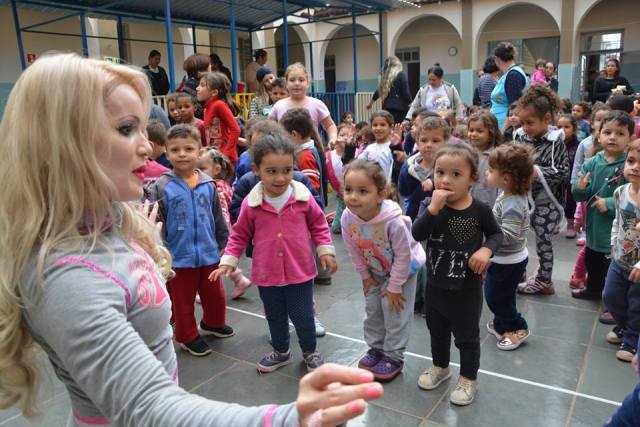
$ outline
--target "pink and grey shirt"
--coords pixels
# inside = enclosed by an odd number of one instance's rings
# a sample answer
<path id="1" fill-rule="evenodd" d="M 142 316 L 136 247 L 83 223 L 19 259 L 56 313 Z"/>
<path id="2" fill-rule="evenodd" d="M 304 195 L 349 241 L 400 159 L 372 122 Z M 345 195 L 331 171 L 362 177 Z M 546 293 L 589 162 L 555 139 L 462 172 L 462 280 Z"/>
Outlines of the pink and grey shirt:
<path id="1" fill-rule="evenodd" d="M 90 250 L 90 242 L 75 252 L 52 252 L 45 263 L 44 282 L 39 281 L 36 271 L 36 251 L 25 269 L 19 287 L 25 304 L 23 315 L 29 331 L 46 353 L 58 378 L 65 384 L 71 400 L 72 413 L 67 426 L 149 426 L 160 427 L 189 426 L 238 426 L 247 427 L 280 426 L 298 426 L 296 405 L 248 407 L 213 401 L 189 393 L 178 386 L 178 367 L 169 324 L 170 304 L 164 281 L 155 264 L 142 248 L 128 243 L 112 229 L 96 247 Z"/>

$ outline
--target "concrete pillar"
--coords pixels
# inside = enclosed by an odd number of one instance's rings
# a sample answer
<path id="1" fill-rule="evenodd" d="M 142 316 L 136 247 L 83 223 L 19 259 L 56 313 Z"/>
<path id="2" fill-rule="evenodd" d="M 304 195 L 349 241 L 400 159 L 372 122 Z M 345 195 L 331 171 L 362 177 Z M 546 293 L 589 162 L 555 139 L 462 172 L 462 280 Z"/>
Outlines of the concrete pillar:
<path id="1" fill-rule="evenodd" d="M 559 85 L 558 94 L 561 97 L 572 97 L 574 78 L 578 66 L 575 62 L 574 47 L 574 16 L 575 0 L 562 0 L 562 9 L 560 35 L 560 46 L 559 63 L 557 68 Z"/>
<path id="2" fill-rule="evenodd" d="M 458 88 L 463 102 L 471 105 L 476 82 L 476 74 L 473 65 L 473 53 L 476 40 L 473 39 L 472 14 L 472 0 L 462 0 L 460 4 L 462 20 L 462 65 L 460 71 L 460 88 Z"/>
<path id="3" fill-rule="evenodd" d="M 100 39 L 92 37 L 87 38 L 88 53 L 88 57 L 96 59 L 102 59 L 100 41 Z M 99 26 L 97 18 L 92 18 L 86 17 L 86 28 L 88 36 L 100 36 Z"/>
<path id="4" fill-rule="evenodd" d="M 194 25 L 192 28 L 179 27 L 178 29 L 180 36 L 182 42 L 186 44 L 182 45 L 184 58 L 187 58 L 195 53 L 195 48 L 193 43 L 195 38 L 195 33 L 196 30 Z"/>

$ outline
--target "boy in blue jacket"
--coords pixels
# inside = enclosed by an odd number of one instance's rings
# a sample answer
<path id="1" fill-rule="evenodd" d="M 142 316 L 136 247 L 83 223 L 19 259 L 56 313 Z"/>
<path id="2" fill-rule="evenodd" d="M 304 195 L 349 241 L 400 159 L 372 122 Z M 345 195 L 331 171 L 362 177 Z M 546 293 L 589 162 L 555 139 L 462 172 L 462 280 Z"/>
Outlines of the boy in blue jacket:
<path id="1" fill-rule="evenodd" d="M 234 335 L 233 329 L 225 324 L 226 304 L 225 292 L 220 280 L 211 283 L 207 278 L 218 266 L 221 253 L 226 245 L 229 233 L 219 201 L 214 180 L 196 168 L 200 149 L 200 135 L 198 130 L 192 126 L 180 124 L 172 127 L 168 132 L 167 155 L 174 167 L 173 171 L 163 174 L 152 187 L 151 198 L 159 203 L 159 216 L 163 224 L 164 240 L 172 256 L 175 276 L 167 285 L 172 302 L 175 325 L 175 338 L 182 348 L 195 356 L 204 356 L 211 353 L 211 349 L 201 336 L 208 335 L 223 338 Z M 203 312 L 203 317 L 198 329 L 195 319 L 194 304 L 197 292 L 200 296 Z"/>

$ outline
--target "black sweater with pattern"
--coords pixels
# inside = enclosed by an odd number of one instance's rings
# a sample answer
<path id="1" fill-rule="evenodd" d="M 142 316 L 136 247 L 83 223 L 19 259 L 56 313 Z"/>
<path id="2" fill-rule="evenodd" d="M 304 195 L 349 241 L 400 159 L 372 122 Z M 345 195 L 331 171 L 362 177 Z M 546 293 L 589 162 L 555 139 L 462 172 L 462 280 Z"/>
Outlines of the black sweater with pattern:
<path id="1" fill-rule="evenodd" d="M 427 285 L 449 290 L 459 290 L 482 287 L 482 275 L 476 274 L 469 268 L 468 263 L 471 256 L 482 247 L 488 247 L 494 254 L 502 243 L 503 235 L 490 207 L 474 199 L 470 206 L 462 210 L 457 210 L 446 206 L 434 217 L 428 209 L 415 221 L 412 227 L 412 235 L 417 241 L 427 240 L 427 256 L 428 270 Z"/>

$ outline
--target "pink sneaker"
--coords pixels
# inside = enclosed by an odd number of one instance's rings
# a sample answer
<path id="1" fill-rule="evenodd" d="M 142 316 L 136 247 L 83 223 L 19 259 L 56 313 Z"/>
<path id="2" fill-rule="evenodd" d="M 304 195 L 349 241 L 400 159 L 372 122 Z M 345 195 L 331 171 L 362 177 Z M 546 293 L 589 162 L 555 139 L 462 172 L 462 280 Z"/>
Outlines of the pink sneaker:
<path id="1" fill-rule="evenodd" d="M 520 283 L 517 290 L 519 293 L 526 294 L 534 294 L 551 295 L 555 293 L 554 287 L 552 282 L 545 282 L 539 279 L 534 276 L 528 278 L 525 282 Z"/>
<path id="2" fill-rule="evenodd" d="M 585 285 L 586 278 L 576 278 L 576 277 L 572 275 L 569 282 L 569 287 L 572 289 L 582 289 L 586 286 Z"/>
<path id="3" fill-rule="evenodd" d="M 232 290 L 231 299 L 235 300 L 243 296 L 246 291 L 251 285 L 251 281 L 237 268 L 230 276 L 234 284 L 234 286 Z"/>

